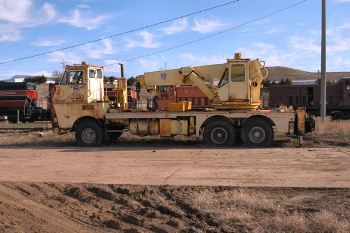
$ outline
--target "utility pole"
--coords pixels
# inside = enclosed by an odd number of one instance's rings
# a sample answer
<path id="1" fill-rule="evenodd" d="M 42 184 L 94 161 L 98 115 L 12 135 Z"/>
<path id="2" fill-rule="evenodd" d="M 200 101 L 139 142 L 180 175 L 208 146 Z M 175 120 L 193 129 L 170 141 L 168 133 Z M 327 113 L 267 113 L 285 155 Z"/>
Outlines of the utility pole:
<path id="1" fill-rule="evenodd" d="M 322 27 L 321 46 L 321 90 L 320 95 L 321 101 L 320 112 L 321 120 L 325 122 L 326 116 L 326 0 L 322 0 Z"/>

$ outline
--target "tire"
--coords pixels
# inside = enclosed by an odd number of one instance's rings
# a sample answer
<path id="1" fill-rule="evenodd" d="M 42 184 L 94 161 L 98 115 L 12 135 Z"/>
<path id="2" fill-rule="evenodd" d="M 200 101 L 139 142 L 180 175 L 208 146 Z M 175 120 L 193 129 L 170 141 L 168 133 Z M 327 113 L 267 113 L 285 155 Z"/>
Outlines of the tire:
<path id="1" fill-rule="evenodd" d="M 271 146 L 274 140 L 274 134 L 273 129 L 271 124 L 266 121 L 262 119 L 251 119 L 253 120 L 248 120 L 243 126 L 241 132 L 241 137 L 243 142 L 245 146 L 252 147 L 267 147 Z"/>
<path id="2" fill-rule="evenodd" d="M 79 123 L 75 131 L 75 135 L 76 141 L 79 146 L 86 147 L 100 146 L 102 144 L 104 137 L 103 130 L 101 126 L 97 122 L 90 120 L 86 120 Z"/>
<path id="3" fill-rule="evenodd" d="M 229 147 L 234 145 L 236 141 L 236 131 L 233 125 L 227 121 L 218 119 L 220 120 L 213 120 L 208 123 L 204 130 L 204 142 L 207 146 L 212 147 Z"/>

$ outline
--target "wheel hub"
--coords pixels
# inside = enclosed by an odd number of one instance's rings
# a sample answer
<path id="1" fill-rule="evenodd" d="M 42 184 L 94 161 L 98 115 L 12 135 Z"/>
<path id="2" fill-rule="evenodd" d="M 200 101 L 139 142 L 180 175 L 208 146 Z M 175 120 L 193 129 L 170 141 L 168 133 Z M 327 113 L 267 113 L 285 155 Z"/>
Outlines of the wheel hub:
<path id="1" fill-rule="evenodd" d="M 258 126 L 254 126 L 256 127 L 251 128 L 249 132 L 249 138 L 251 142 L 255 143 L 259 143 L 263 142 L 266 136 L 266 132 L 265 131 L 262 127 Z"/>
<path id="2" fill-rule="evenodd" d="M 96 139 L 96 133 L 94 129 L 90 128 L 86 128 L 82 130 L 81 135 L 82 140 L 87 144 L 93 144 Z"/>
<path id="3" fill-rule="evenodd" d="M 227 141 L 228 137 L 228 133 L 225 128 L 220 127 L 216 127 L 218 128 L 214 128 L 211 133 L 211 138 L 214 143 L 220 145 L 220 144 L 224 144 Z"/>

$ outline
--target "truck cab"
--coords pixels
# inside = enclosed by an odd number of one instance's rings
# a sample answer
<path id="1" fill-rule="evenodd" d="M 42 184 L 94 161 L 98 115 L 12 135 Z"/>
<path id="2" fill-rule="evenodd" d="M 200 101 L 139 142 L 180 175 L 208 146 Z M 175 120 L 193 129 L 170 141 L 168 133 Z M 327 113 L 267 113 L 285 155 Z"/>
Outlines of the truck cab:
<path id="1" fill-rule="evenodd" d="M 56 88 L 56 91 L 53 98 L 53 102 L 58 122 L 60 128 L 70 128 L 75 124 L 78 119 L 85 117 L 94 117 L 102 119 L 109 107 L 109 102 L 104 99 L 104 90 L 103 67 L 95 66 L 82 62 L 81 64 L 69 66 L 66 66 L 64 74 L 59 84 Z"/>

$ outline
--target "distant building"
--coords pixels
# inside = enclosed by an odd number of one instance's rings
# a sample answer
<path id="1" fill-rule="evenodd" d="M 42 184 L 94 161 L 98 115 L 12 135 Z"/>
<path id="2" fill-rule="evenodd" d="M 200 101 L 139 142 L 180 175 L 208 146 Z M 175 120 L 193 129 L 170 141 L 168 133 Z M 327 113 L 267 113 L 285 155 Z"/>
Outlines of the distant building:
<path id="1" fill-rule="evenodd" d="M 290 81 L 292 82 L 292 85 L 317 85 L 317 80 L 315 79 L 311 79 L 313 80 L 294 80 Z"/>
<path id="2" fill-rule="evenodd" d="M 16 75 L 11 78 L 7 80 L 5 80 L 3 81 L 10 82 L 25 82 L 23 81 L 27 78 L 30 78 L 34 76 L 26 75 Z"/>
<path id="3" fill-rule="evenodd" d="M 283 105 L 285 106 L 302 107 L 306 107 L 312 113 L 319 114 L 320 104 L 320 84 L 312 80 L 308 81 L 309 80 L 301 82 L 293 83 L 290 85 L 272 85 L 269 89 L 269 99 L 268 103 L 269 107 L 274 107 Z M 345 77 L 334 83 L 328 83 L 327 86 L 326 98 L 327 104 L 327 112 L 342 110 L 346 111 L 350 110 L 350 77 Z"/>
<path id="4" fill-rule="evenodd" d="M 60 82 L 59 81 L 59 79 L 57 78 L 51 77 L 47 77 L 47 81 L 45 82 L 48 84 L 52 84 Z"/>
<path id="5" fill-rule="evenodd" d="M 25 82 L 23 81 L 27 78 L 32 78 L 36 76 L 26 75 L 16 75 L 11 78 L 7 80 L 3 80 L 6 82 Z M 47 80 L 46 83 L 49 84 L 57 83 L 59 80 L 59 78 L 57 77 L 46 77 Z"/>

